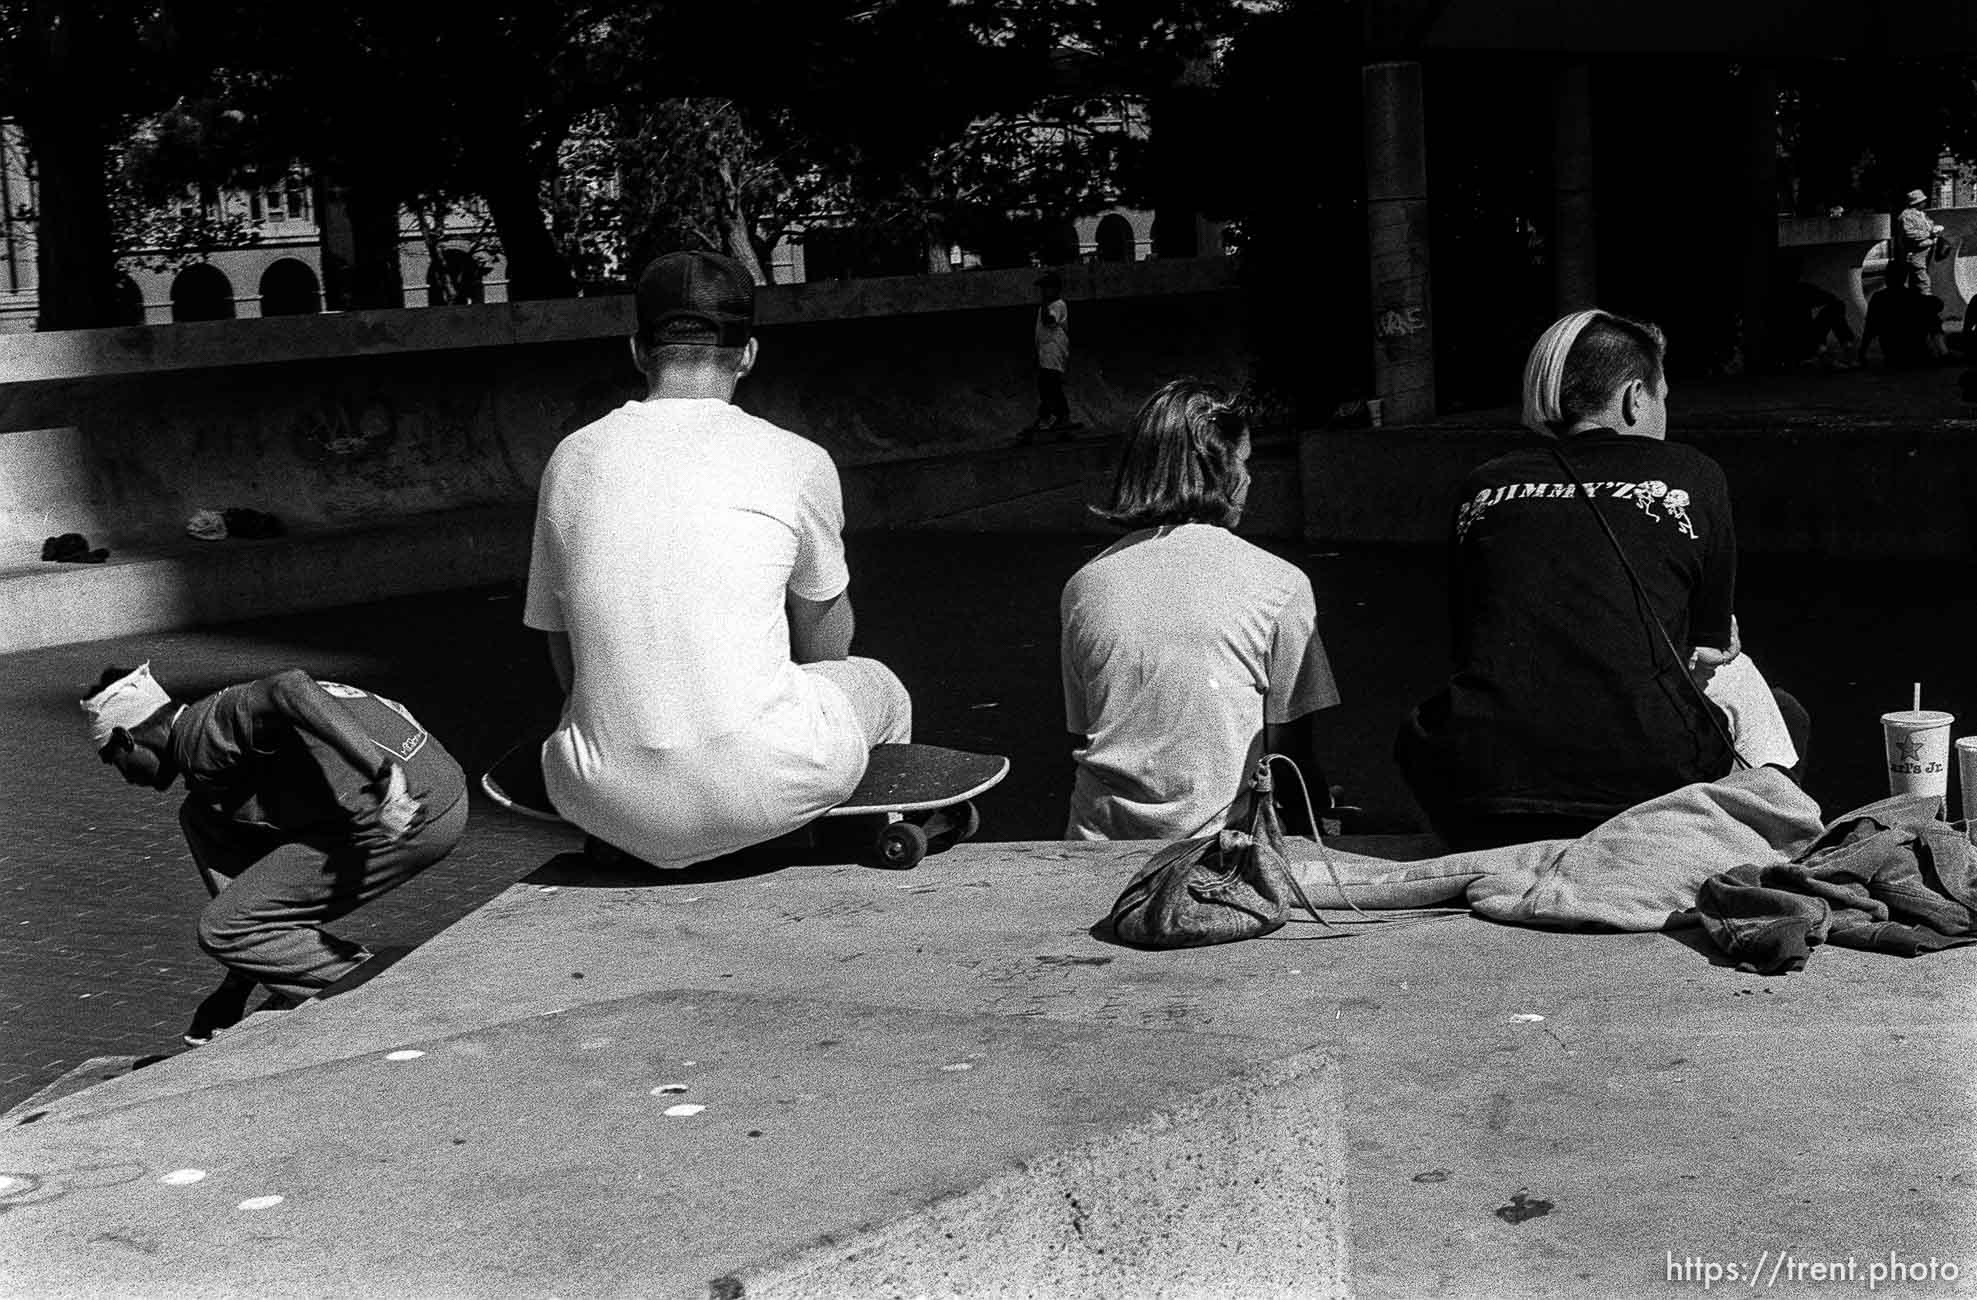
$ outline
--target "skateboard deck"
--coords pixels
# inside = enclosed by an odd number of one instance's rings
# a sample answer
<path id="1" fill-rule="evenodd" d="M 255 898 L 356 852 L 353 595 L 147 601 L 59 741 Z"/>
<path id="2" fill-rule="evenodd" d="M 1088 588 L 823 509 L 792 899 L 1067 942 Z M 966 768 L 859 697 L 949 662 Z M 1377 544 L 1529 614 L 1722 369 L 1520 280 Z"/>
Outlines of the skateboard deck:
<path id="1" fill-rule="evenodd" d="M 1010 768 L 1009 758 L 922 744 L 883 744 L 873 747 L 864 776 L 844 802 L 822 813 L 818 820 L 864 818 L 873 822 L 872 851 L 880 866 L 911 867 L 927 852 L 940 850 L 973 836 L 980 824 L 971 800 L 1002 782 Z M 553 822 L 564 822 L 548 796 L 540 762 L 541 739 L 528 738 L 511 747 L 481 778 L 482 790 L 497 804 L 520 815 Z M 793 834 L 804 846 L 819 847 L 815 823 Z"/>

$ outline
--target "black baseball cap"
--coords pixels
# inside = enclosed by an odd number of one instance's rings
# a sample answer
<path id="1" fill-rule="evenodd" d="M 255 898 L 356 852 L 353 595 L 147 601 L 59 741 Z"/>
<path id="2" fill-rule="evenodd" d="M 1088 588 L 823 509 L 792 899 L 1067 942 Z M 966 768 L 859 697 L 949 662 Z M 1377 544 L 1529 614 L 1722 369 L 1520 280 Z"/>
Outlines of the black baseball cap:
<path id="1" fill-rule="evenodd" d="M 733 258 L 705 251 L 683 251 L 665 254 L 652 261 L 641 274 L 635 290 L 638 333 L 643 345 L 690 344 L 740 348 L 751 337 L 754 318 L 754 278 Z"/>

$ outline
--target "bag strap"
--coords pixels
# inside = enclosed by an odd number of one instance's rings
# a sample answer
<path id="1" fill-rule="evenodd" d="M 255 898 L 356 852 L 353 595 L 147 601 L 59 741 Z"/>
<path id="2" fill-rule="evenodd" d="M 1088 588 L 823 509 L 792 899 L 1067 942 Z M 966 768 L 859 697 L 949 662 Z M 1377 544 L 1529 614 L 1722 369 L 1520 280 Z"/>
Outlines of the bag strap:
<path id="1" fill-rule="evenodd" d="M 1602 510 L 1555 440 L 1547 441 L 1548 449 L 1586 502 L 1620 562 L 1645 617 L 1670 655 L 1677 672 L 1687 683 L 1701 706 L 1703 714 L 1731 754 L 1736 765 L 1745 769 L 1753 765 L 1741 754 L 1718 715 L 1716 707 L 1690 674 L 1684 660 L 1652 606 L 1643 583 Z"/>
<path id="2" fill-rule="evenodd" d="M 1324 842 L 1321 823 L 1316 818 L 1307 782 L 1294 760 L 1285 755 L 1266 753 L 1259 762 L 1256 797 L 1269 797 L 1271 790 L 1269 771 L 1271 762 L 1285 763 L 1297 777 L 1316 845 L 1334 886 L 1349 909 L 1358 915 L 1359 920 L 1339 923 L 1324 917 L 1309 900 L 1297 878 L 1294 866 L 1287 863 L 1286 876 L 1299 903 L 1314 920 L 1334 933 L 1331 937 L 1348 937 L 1365 931 L 1345 926 L 1392 925 L 1431 920 L 1440 920 L 1468 914 L 1468 909 L 1411 909 L 1403 914 L 1373 916 L 1352 901 Z"/>

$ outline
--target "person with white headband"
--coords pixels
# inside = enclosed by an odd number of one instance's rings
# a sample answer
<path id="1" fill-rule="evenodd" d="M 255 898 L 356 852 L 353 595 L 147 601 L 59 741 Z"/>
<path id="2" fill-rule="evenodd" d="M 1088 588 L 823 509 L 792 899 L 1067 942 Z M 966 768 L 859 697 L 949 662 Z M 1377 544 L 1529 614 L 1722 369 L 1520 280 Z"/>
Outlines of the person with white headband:
<path id="1" fill-rule="evenodd" d="M 464 773 L 444 748 L 402 705 L 358 688 L 318 681 L 293 668 L 186 703 L 175 702 L 152 676 L 148 662 L 134 670 L 109 667 L 82 705 L 94 749 L 131 784 L 167 791 L 182 778 L 187 791 L 179 821 L 212 899 L 198 918 L 197 941 L 229 974 L 197 1010 L 184 1040 L 196 1046 L 241 1020 L 257 984 L 270 990 L 269 1006 L 282 1009 L 322 993 L 354 973 L 372 954 L 321 927 L 412 878 L 450 853 L 464 831 L 468 809 Z"/>
<path id="2" fill-rule="evenodd" d="M 1524 373 L 1524 424 L 1541 439 L 1472 470 L 1461 491 L 1453 522 L 1450 604 L 1454 671 L 1445 687 L 1409 714 L 1396 742 L 1396 759 L 1436 830 L 1458 850 L 1578 835 L 1628 807 L 1693 782 L 1720 779 L 1740 764 L 1777 766 L 1797 774 L 1807 719 L 1795 700 L 1772 690 L 1742 650 L 1734 616 L 1736 548 L 1728 488 L 1719 465 L 1697 450 L 1668 442 L 1664 336 L 1654 325 L 1601 311 L 1582 311 L 1557 320 L 1534 345 Z"/>

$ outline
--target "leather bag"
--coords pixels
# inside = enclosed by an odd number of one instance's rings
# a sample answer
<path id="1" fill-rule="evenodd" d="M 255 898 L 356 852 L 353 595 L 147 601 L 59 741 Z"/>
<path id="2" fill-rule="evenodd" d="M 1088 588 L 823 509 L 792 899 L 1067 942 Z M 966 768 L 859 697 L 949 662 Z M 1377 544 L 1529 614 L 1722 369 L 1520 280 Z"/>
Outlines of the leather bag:
<path id="1" fill-rule="evenodd" d="M 1123 943 L 1158 949 L 1211 945 L 1267 935 L 1287 923 L 1293 898 L 1316 920 L 1325 921 L 1307 899 L 1290 866 L 1283 829 L 1272 795 L 1271 754 L 1259 760 L 1251 785 L 1250 805 L 1239 826 L 1225 827 L 1214 834 L 1179 842 L 1161 849 L 1137 872 L 1110 910 L 1111 931 Z"/>

